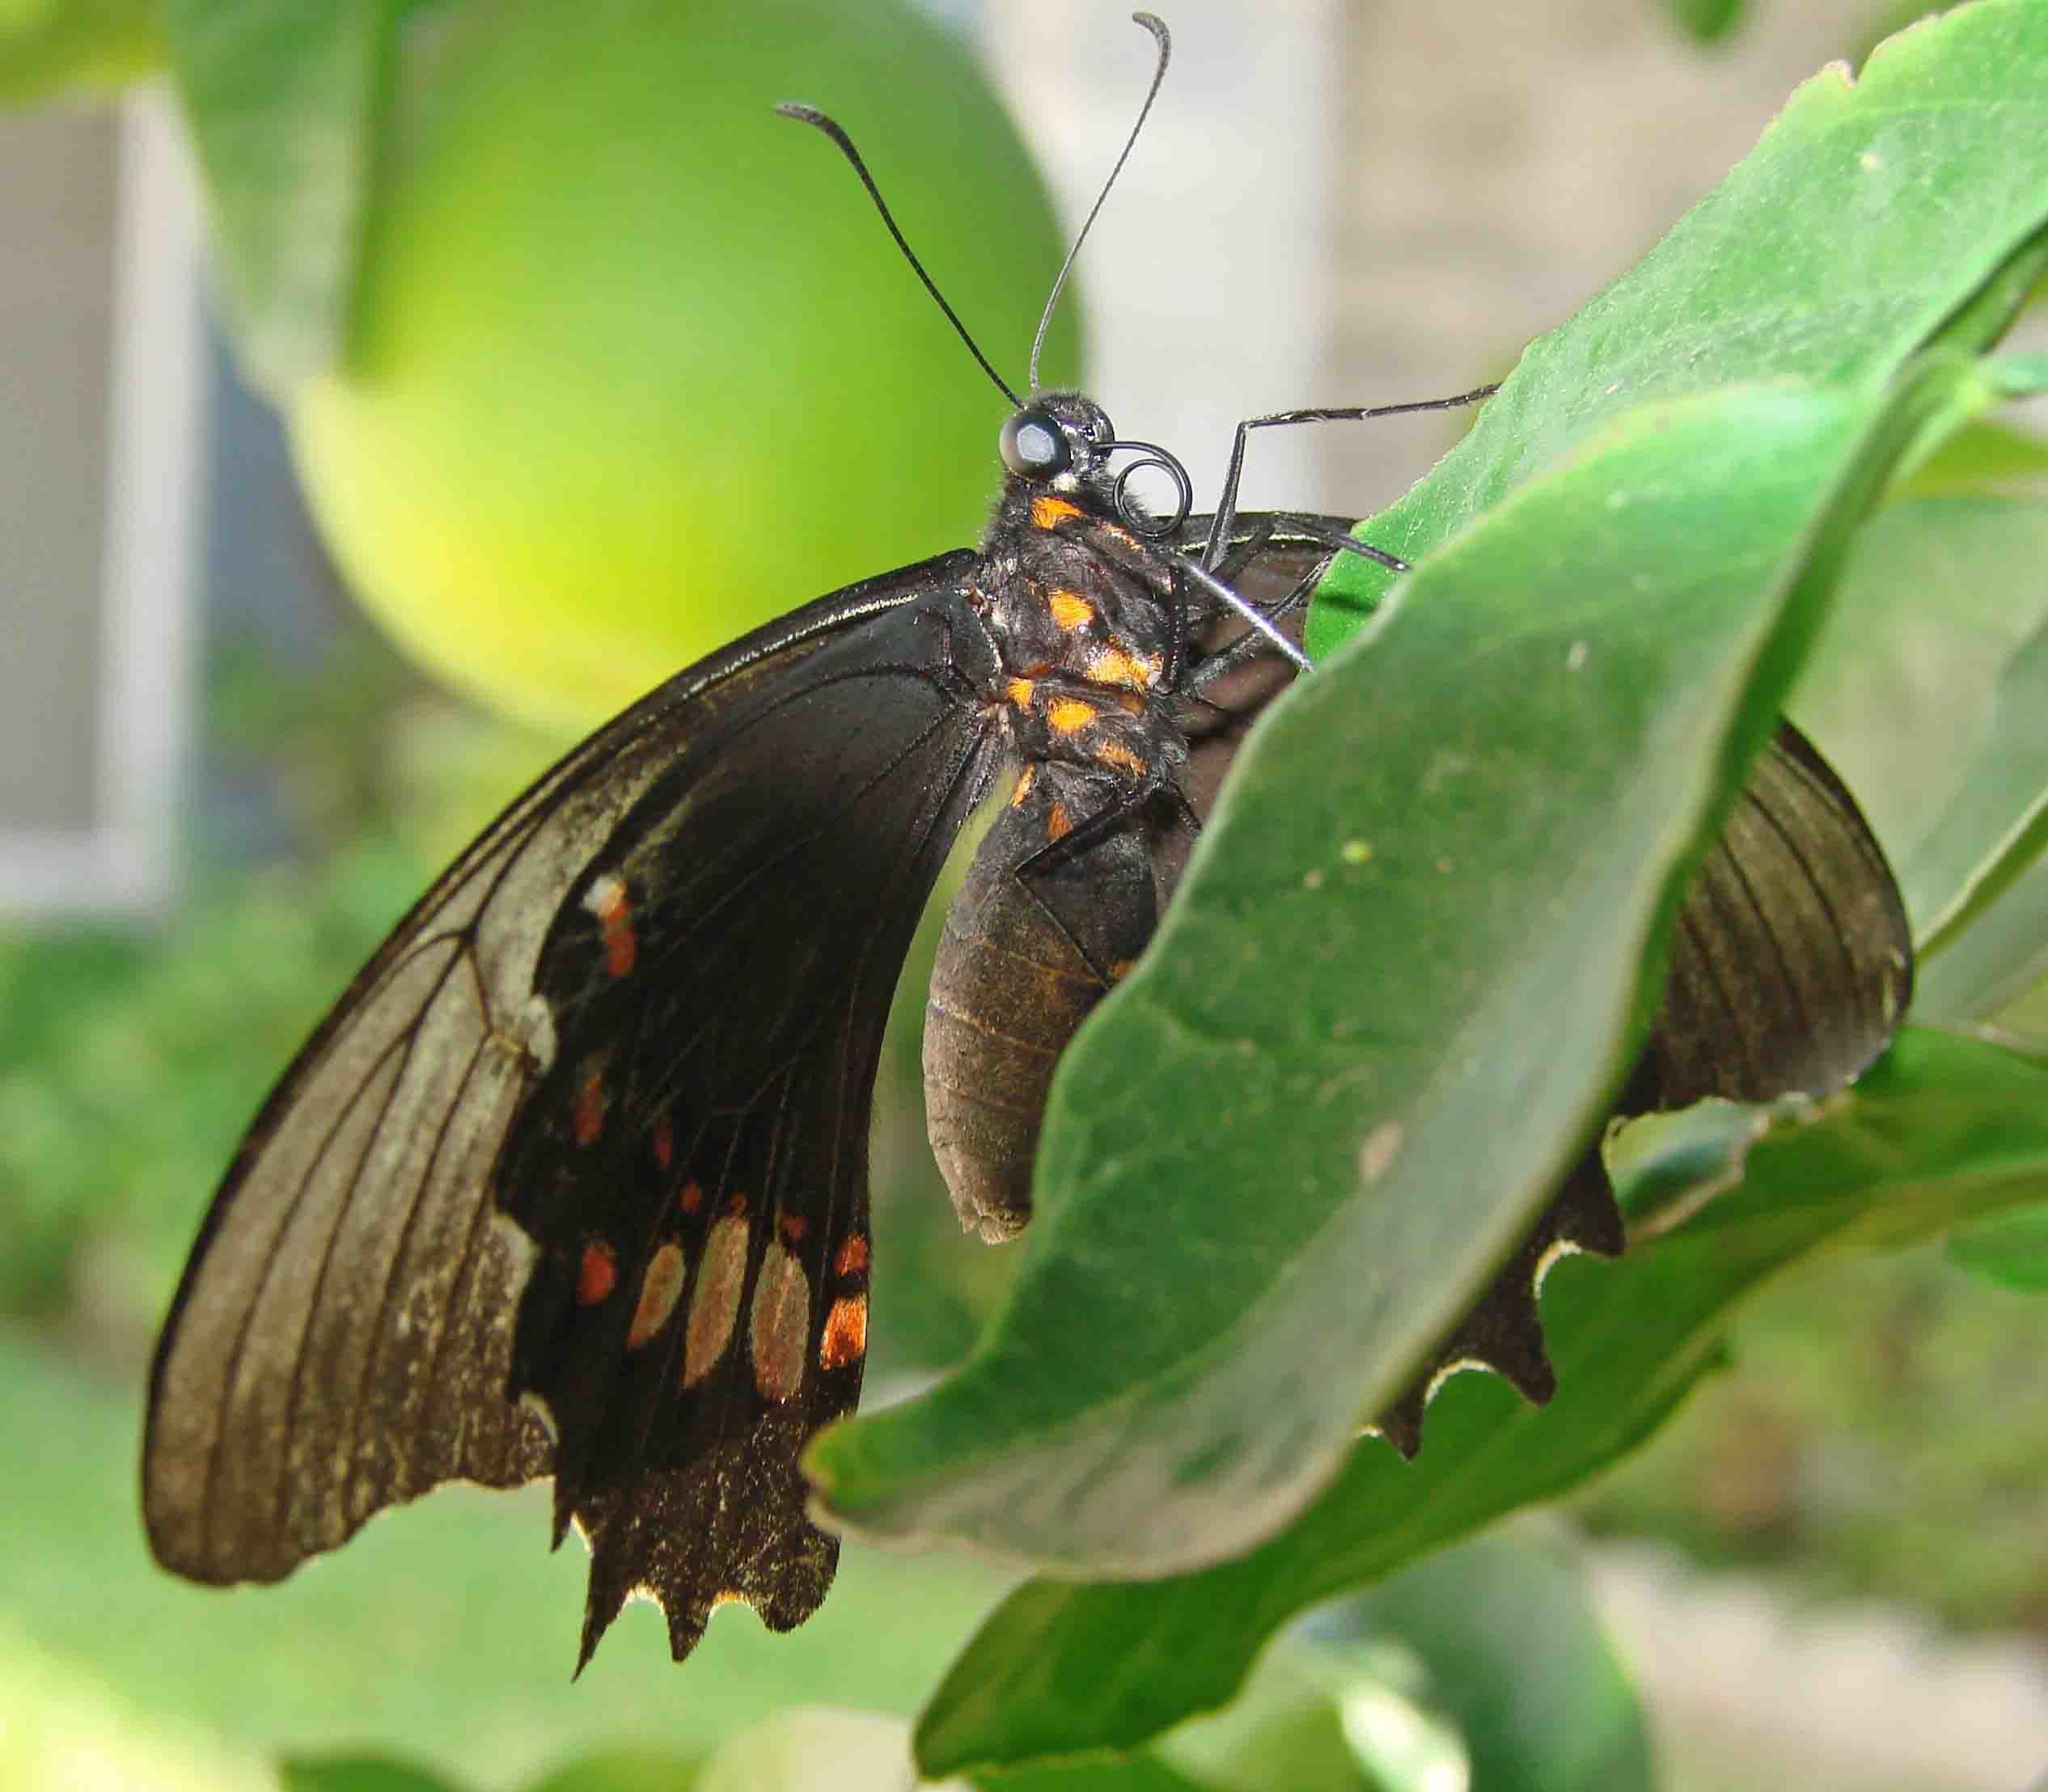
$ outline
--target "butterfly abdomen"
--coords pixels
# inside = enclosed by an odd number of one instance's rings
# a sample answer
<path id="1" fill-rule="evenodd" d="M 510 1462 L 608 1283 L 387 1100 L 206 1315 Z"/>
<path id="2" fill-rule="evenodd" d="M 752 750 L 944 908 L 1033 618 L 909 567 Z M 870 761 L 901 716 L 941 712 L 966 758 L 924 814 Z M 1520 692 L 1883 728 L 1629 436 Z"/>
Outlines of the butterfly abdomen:
<path id="1" fill-rule="evenodd" d="M 1030 1217 L 1031 1169 L 1054 1067 L 1077 1027 L 1149 941 L 1157 919 L 1153 873 L 1142 819 L 1134 814 L 1065 863 L 1033 869 L 1030 856 L 1066 835 L 1092 799 L 1064 767 L 1027 765 L 1011 801 L 984 839 L 949 911 L 929 987 L 923 1046 L 929 1135 L 963 1225 L 993 1242 L 1014 1236 Z"/>

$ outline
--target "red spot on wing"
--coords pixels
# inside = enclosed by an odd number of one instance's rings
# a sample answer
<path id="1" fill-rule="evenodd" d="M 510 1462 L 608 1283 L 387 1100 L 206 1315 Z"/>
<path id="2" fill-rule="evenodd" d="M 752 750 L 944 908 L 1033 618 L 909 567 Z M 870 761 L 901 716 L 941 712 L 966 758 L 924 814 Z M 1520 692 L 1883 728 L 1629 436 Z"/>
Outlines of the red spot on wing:
<path id="1" fill-rule="evenodd" d="M 694 1215 L 702 1210 L 705 1200 L 704 1192 L 700 1183 L 693 1179 L 685 1183 L 679 1193 L 678 1199 L 681 1210 L 685 1215 Z"/>
<path id="2" fill-rule="evenodd" d="M 579 1307 L 596 1306 L 607 1298 L 616 1285 L 617 1275 L 616 1257 L 609 1247 L 601 1242 L 591 1241 L 586 1245 L 578 1274 L 575 1297 Z"/>
<path id="3" fill-rule="evenodd" d="M 607 970 L 614 978 L 623 977 L 632 970 L 637 953 L 637 941 L 632 923 L 630 899 L 623 878 L 608 872 L 593 881 L 584 903 L 598 921 L 607 957 Z"/>
<path id="4" fill-rule="evenodd" d="M 653 1136 L 653 1150 L 658 1167 L 665 1170 L 671 1166 L 674 1153 L 673 1131 L 670 1120 L 664 1115 L 657 1121 Z"/>
<path id="5" fill-rule="evenodd" d="M 573 1117 L 574 1139 L 579 1146 L 589 1146 L 601 1135 L 608 1102 L 601 1071 L 594 1070 L 588 1074 L 580 1089 Z"/>
<path id="6" fill-rule="evenodd" d="M 782 1215 L 779 1221 L 779 1231 L 785 1241 L 793 1247 L 800 1244 L 806 1232 L 808 1223 L 803 1215 L 792 1213 Z"/>
<path id="7" fill-rule="evenodd" d="M 747 1211 L 747 1202 L 746 1196 L 740 1193 L 735 1193 L 728 1198 L 726 1203 L 725 1211 L 727 1215 L 738 1219 L 744 1219 Z"/>

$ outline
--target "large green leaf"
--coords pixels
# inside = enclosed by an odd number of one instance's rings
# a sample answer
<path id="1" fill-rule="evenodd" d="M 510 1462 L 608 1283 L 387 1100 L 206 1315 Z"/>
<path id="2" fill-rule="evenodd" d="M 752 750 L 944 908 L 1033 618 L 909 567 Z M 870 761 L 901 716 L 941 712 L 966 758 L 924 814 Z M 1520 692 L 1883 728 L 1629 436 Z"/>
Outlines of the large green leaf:
<path id="1" fill-rule="evenodd" d="M 1285 1531 L 1243 1558 L 1196 1574 L 1126 1586 L 1032 1581 L 1008 1597 L 955 1665 L 919 1722 L 918 1758 L 928 1773 L 1092 1747 L 1125 1748 L 1229 1698 L 1268 1637 L 1302 1608 L 1377 1581 L 1404 1562 L 1582 1481 L 1653 1433 L 1715 1358 L 1734 1308 L 1772 1276 L 1819 1249 L 1899 1245 L 2048 1197 L 2048 1067 L 1976 1039 L 1910 1029 L 1853 1091 L 1782 1118 L 1766 1132 L 1742 1109 L 1709 1115 L 1720 1141 L 1695 1127 L 1666 1152 L 1636 1164 L 1622 1185 L 1631 1215 L 1671 1226 L 1613 1266 L 1565 1262 L 1546 1284 L 1543 1313 L 1560 1386 L 1548 1409 L 1530 1409 L 1492 1376 L 1456 1376 L 1432 1408 L 1427 1448 L 1409 1464 L 1376 1439 L 1357 1444 L 1338 1479 Z M 1701 1202 L 1741 1169 L 1740 1184 Z"/>
<path id="2" fill-rule="evenodd" d="M 1377 629 L 1278 704 L 1208 830 L 1154 949 L 1063 1061 L 1039 1162 L 1040 1204 L 1009 1304 L 961 1372 L 917 1401 L 823 1435 L 808 1459 L 827 1504 L 840 1522 L 875 1535 L 954 1537 L 1077 1572 L 1163 1573 L 1246 1549 L 1280 1524 L 1337 1469 L 1358 1420 L 1391 1400 L 1510 1249 L 1586 1136 L 1621 1066 L 1647 949 L 1691 851 L 1770 727 L 1852 530 L 1894 463 L 1928 424 L 1987 395 L 1970 364 L 1953 357 L 1925 365 L 1892 396 L 1784 385 L 1729 389 L 1629 414 L 1567 468 L 1534 482 L 1417 574 Z"/>
<path id="3" fill-rule="evenodd" d="M 389 0 L 166 0 L 163 21 L 174 71 L 203 174 L 225 281 L 248 366 L 273 397 L 341 355 L 382 146 L 399 9 Z"/>
<path id="4" fill-rule="evenodd" d="M 1837 64 L 1803 83 L 1751 153 L 1639 263 L 1561 327 L 1534 341 L 1470 431 L 1422 484 L 1360 529 L 1365 538 L 1414 562 L 1618 412 L 1649 398 L 1778 373 L 1847 383 L 1885 378 L 1915 351 L 1936 339 L 1968 350 L 1994 342 L 2041 271 L 2048 182 L 2048 4 L 2042 0 L 1982 0 L 1910 27 L 1879 47 L 1856 79 Z M 1326 582 L 1310 623 L 1310 649 L 1319 656 L 1354 629 L 1387 588 L 1388 575 L 1369 562 L 1348 558 Z"/>

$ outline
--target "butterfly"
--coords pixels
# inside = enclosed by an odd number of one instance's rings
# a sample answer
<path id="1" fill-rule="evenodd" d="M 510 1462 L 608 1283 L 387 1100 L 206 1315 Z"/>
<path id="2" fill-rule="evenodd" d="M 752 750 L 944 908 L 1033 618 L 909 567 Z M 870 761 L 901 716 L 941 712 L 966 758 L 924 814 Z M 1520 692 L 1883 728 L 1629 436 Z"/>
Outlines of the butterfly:
<path id="1" fill-rule="evenodd" d="M 658 1602 L 679 1660 L 730 1600 L 789 1629 L 824 1599 L 838 1545 L 809 1520 L 798 1454 L 819 1428 L 854 1410 L 865 1355 L 870 1276 L 867 1135 L 882 1029 L 913 931 L 950 849 L 985 797 L 1002 801 L 951 909 L 933 979 L 925 1050 L 933 1143 L 964 1222 L 996 1238 L 1028 1219 L 1030 1153 L 1059 1050 L 1149 941 L 1220 778 L 1254 716 L 1297 674 L 1300 609 L 1334 552 L 1365 552 L 1342 519 L 1234 509 L 1245 428 L 1369 411 L 1285 413 L 1243 426 L 1219 511 L 1195 516 L 1185 469 L 1158 446 L 1124 438 L 1084 394 L 1039 391 L 1033 379 L 1000 433 L 1005 478 L 981 543 L 865 581 L 802 606 L 679 674 L 575 748 L 509 807 L 422 896 L 320 1024 L 257 1114 L 201 1228 L 153 1364 L 142 1469 L 146 1527 L 159 1562 L 201 1582 L 273 1581 L 345 1541 L 374 1513 L 453 1478 L 504 1487 L 552 1475 L 556 1541 L 574 1524 L 592 1557 L 578 1667 L 632 1594 Z M 1894 885 L 1847 792 L 1789 727 L 1768 751 L 1683 907 L 1665 1000 L 1623 1105 L 1835 1086 L 1882 1048 L 1910 958 Z M 1434 1380 L 1478 1361 L 1540 1399 L 1550 1388 L 1533 1287 L 1557 1249 L 1619 1250 L 1623 1229 L 1594 1142 L 1516 1255 L 1380 1427 L 1410 1452 Z M 839 142 L 927 287 L 853 147 L 823 115 L 792 108 Z M 1158 514 L 1132 489 L 1145 467 L 1171 482 L 1176 501 Z"/>

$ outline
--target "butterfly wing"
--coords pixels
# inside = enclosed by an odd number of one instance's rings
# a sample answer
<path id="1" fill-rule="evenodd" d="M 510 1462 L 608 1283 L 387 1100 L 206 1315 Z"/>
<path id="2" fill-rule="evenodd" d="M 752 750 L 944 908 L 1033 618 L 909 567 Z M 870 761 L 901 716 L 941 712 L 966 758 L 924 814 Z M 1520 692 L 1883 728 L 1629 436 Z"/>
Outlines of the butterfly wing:
<path id="1" fill-rule="evenodd" d="M 1686 1105 L 1710 1096 L 1750 1101 L 1831 1093 L 1862 1072 L 1885 1047 L 1910 996 L 1913 963 L 1910 930 L 1896 881 L 1854 798 L 1809 741 L 1784 721 L 1752 766 L 1720 834 L 1709 843 L 1679 905 L 1664 990 L 1639 1060 L 1614 1103 L 1618 1118 Z M 1539 1403 L 1554 1388 L 1534 1295 L 1545 1266 L 1560 1248 L 1614 1255 L 1623 1247 L 1624 1228 L 1596 1138 L 1567 1174 L 1525 1239 L 1414 1382 L 1375 1424 L 1406 1456 L 1420 1448 L 1423 1410 L 1444 1376 L 1457 1366 L 1488 1367 Z M 1213 725 L 1193 743 L 1184 783 L 1195 812 L 1204 816 L 1255 716 L 1292 681 L 1292 670 L 1267 657 L 1233 671 L 1203 695 L 1218 708 Z M 1270 604 L 1316 569 L 1326 550 L 1288 539 L 1285 519 L 1243 514 L 1232 539 L 1242 566 L 1232 576 L 1241 594 Z M 1185 847 L 1170 840 L 1158 870 L 1162 902 L 1184 865 Z M 1183 543 L 1202 539 L 1205 519 L 1190 519 Z M 1348 530 L 1343 518 L 1316 519 Z"/>
<path id="2" fill-rule="evenodd" d="M 345 1540 L 374 1512 L 453 1477 L 501 1486 L 556 1473 L 558 1521 L 580 1520 L 595 1551 L 585 1655 L 628 1591 L 645 1587 L 663 1603 L 679 1657 L 719 1597 L 741 1596 L 785 1629 L 814 1609 L 831 1575 L 832 1545 L 804 1519 L 796 1451 L 857 1398 L 865 1326 L 866 1126 L 879 1035 L 908 938 L 946 848 L 992 772 L 996 747 L 956 666 L 975 555 L 961 552 L 823 598 L 679 675 L 569 754 L 493 824 L 405 918 L 312 1037 L 259 1114 L 206 1218 L 157 1349 L 142 1461 L 145 1517 L 159 1561 L 201 1581 L 272 1580 Z"/>

